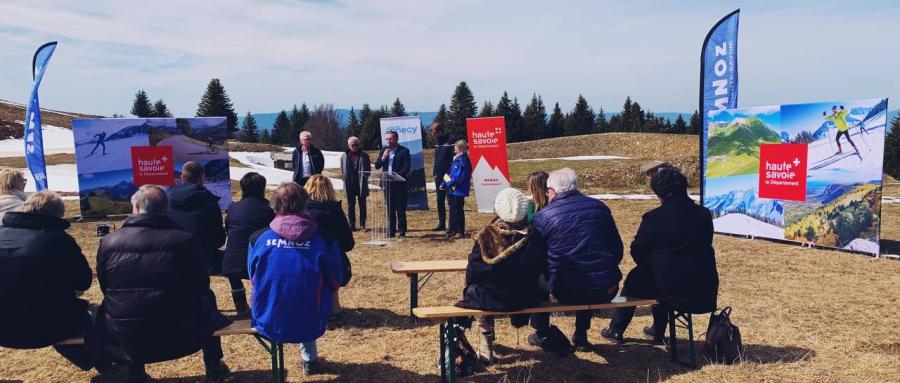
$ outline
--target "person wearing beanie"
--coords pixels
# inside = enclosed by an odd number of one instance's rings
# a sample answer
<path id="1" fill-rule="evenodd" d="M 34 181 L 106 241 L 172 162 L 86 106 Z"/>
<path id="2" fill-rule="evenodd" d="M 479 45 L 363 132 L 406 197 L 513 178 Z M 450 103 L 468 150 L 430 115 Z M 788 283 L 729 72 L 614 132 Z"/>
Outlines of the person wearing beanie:
<path id="1" fill-rule="evenodd" d="M 538 286 L 539 277 L 546 269 L 546 247 L 531 234 L 530 223 L 527 218 L 530 202 L 518 189 L 508 188 L 501 191 L 495 199 L 494 209 L 497 216 L 486 227 L 475 233 L 473 247 L 469 256 L 466 272 L 466 286 L 463 292 L 463 298 L 455 305 L 458 307 L 494 311 L 514 311 L 536 306 L 546 299 L 546 295 Z M 483 363 L 489 364 L 495 361 L 493 356 L 494 326 L 494 317 L 479 317 L 477 321 L 481 336 L 478 354 Z M 527 325 L 528 315 L 512 317 L 512 324 L 516 327 Z"/>

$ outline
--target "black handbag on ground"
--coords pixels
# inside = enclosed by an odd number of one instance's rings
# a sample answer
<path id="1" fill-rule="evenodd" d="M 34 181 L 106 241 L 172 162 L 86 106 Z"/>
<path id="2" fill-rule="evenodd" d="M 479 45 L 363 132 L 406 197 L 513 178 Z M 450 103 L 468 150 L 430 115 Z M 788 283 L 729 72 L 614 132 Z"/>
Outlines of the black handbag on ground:
<path id="1" fill-rule="evenodd" d="M 352 277 L 352 266 L 348 256 L 345 252 L 340 252 L 343 268 L 342 270 L 343 274 L 343 281 L 339 286 L 344 287 L 348 284 Z"/>
<path id="2" fill-rule="evenodd" d="M 739 328 L 730 321 L 731 306 L 712 313 L 707 330 L 704 348 L 705 355 L 711 362 L 728 364 L 739 363 L 743 354 L 743 347 Z"/>

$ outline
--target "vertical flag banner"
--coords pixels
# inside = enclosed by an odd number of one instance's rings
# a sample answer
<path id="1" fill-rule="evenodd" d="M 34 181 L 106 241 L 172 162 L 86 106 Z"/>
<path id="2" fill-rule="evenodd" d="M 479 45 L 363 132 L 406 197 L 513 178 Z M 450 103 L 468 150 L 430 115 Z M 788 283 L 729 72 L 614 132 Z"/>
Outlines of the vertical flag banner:
<path id="1" fill-rule="evenodd" d="M 467 118 L 467 133 L 470 160 L 474 164 L 472 177 L 478 210 L 485 213 L 493 212 L 496 195 L 502 190 L 510 186 L 506 137 L 504 117 L 488 117 L 484 118 Z"/>
<path id="2" fill-rule="evenodd" d="M 710 111 L 737 108 L 738 92 L 738 60 L 737 51 L 739 16 L 739 8 L 721 19 L 709 32 L 704 41 L 701 56 L 700 89 L 700 99 L 699 114 L 703 122 L 702 132 L 700 136 L 701 160 L 701 174 L 703 174 L 706 166 L 704 160 L 707 156 L 705 144 L 708 134 L 707 116 Z M 704 182 L 701 178 L 701 199 L 705 186 Z"/>
<path id="3" fill-rule="evenodd" d="M 228 135 L 226 117 L 209 117 L 205 118 L 96 119 L 73 119 L 72 124 L 75 147 L 75 155 L 78 178 L 81 214 L 86 217 L 127 214 L 131 212 L 130 198 L 139 187 L 147 183 L 165 187 L 181 184 L 180 170 L 187 161 L 195 161 L 204 166 L 204 186 L 219 198 L 219 205 L 224 211 L 231 202 L 229 159 L 226 143 Z"/>
<path id="4" fill-rule="evenodd" d="M 411 160 L 410 174 L 407 180 L 408 195 L 407 204 L 407 210 L 428 210 L 428 202 L 425 182 L 424 151 L 422 137 L 422 124 L 419 116 L 406 116 L 404 117 L 382 118 L 380 122 L 382 147 L 387 145 L 385 135 L 387 131 L 394 131 L 398 133 L 398 143 L 409 149 Z"/>
<path id="5" fill-rule="evenodd" d="M 25 156 L 28 167 L 35 181 L 37 191 L 48 189 L 42 134 L 42 130 L 38 91 L 43 75 L 57 44 L 56 42 L 50 42 L 38 48 L 33 58 L 33 86 L 26 110 L 24 132 Z"/>
<path id="6" fill-rule="evenodd" d="M 875 254 L 880 254 L 881 198 L 885 132 L 887 124 L 887 99 L 869 99 L 719 110 L 709 112 L 708 121 L 709 136 L 704 144 L 707 166 L 703 178 L 706 185 L 702 199 L 704 206 L 711 210 L 716 232 L 783 240 Z"/>

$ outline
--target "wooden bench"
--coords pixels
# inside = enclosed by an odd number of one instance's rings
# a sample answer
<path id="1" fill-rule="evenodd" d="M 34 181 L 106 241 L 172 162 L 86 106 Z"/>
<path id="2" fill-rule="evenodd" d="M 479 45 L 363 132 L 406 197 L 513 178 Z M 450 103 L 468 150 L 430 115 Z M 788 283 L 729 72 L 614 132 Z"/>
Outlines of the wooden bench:
<path id="1" fill-rule="evenodd" d="M 485 316 L 505 316 L 519 314 L 528 314 L 562 312 L 569 312 L 585 310 L 608 310 L 617 308 L 630 307 L 650 306 L 658 304 L 658 300 L 646 299 L 638 299 L 618 296 L 609 303 L 584 305 L 565 305 L 555 302 L 513 312 L 496 312 L 468 309 L 450 306 L 414 308 L 413 312 L 416 317 L 435 321 L 439 324 L 440 356 L 440 376 L 441 382 L 456 382 L 455 357 L 453 353 L 453 348 L 447 348 L 445 338 L 456 342 L 456 325 L 458 318 Z M 681 363 L 677 356 L 677 349 L 675 329 L 677 325 L 688 330 L 689 343 L 691 356 L 691 364 L 683 363 L 693 367 L 696 365 L 694 358 L 693 329 L 691 314 L 687 313 L 678 313 L 673 310 L 669 314 L 669 347 L 672 360 Z"/>
<path id="2" fill-rule="evenodd" d="M 430 279 L 434 272 L 457 272 L 466 270 L 467 260 L 439 260 L 435 261 L 421 261 L 409 262 L 395 261 L 390 264 L 392 272 L 398 274 L 405 274 L 409 277 L 410 283 L 410 317 L 415 318 L 413 311 L 418 305 L 418 293 Z M 421 283 L 419 277 L 419 273 L 425 273 Z"/>
<path id="3" fill-rule="evenodd" d="M 272 367 L 272 383 L 281 383 L 286 382 L 286 371 L 284 363 L 284 357 L 283 344 L 274 342 L 259 334 L 251 325 L 251 320 L 247 319 L 235 321 L 225 327 L 214 332 L 213 336 L 246 335 L 253 335 L 271 357 Z M 77 338 L 67 339 L 56 344 L 58 345 L 84 345 L 84 338 Z"/>

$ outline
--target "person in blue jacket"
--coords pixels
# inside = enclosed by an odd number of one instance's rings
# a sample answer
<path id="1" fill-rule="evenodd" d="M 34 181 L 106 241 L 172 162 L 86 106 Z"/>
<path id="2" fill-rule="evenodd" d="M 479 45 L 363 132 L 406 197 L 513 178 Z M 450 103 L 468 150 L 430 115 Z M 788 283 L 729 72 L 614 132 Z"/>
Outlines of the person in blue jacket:
<path id="1" fill-rule="evenodd" d="M 319 234 L 315 219 L 305 213 L 309 194 L 297 183 L 289 182 L 281 185 L 273 194 L 271 204 L 276 216 L 267 228 L 258 231 L 251 237 L 248 258 L 248 270 L 252 286 L 251 298 L 252 326 L 262 335 L 277 343 L 299 343 L 303 372 L 307 375 L 316 374 L 318 370 L 316 340 L 324 334 L 333 302 L 332 297 L 343 279 L 341 260 L 336 242 L 329 243 Z"/>
<path id="2" fill-rule="evenodd" d="M 454 146 L 454 156 L 451 165 L 450 172 L 444 179 L 440 186 L 440 190 L 446 190 L 448 195 L 449 209 L 449 223 L 447 236 L 454 239 L 460 239 L 465 237 L 465 229 L 464 200 L 469 194 L 471 180 L 472 166 L 467 153 L 468 146 L 465 140 L 458 140 Z"/>

